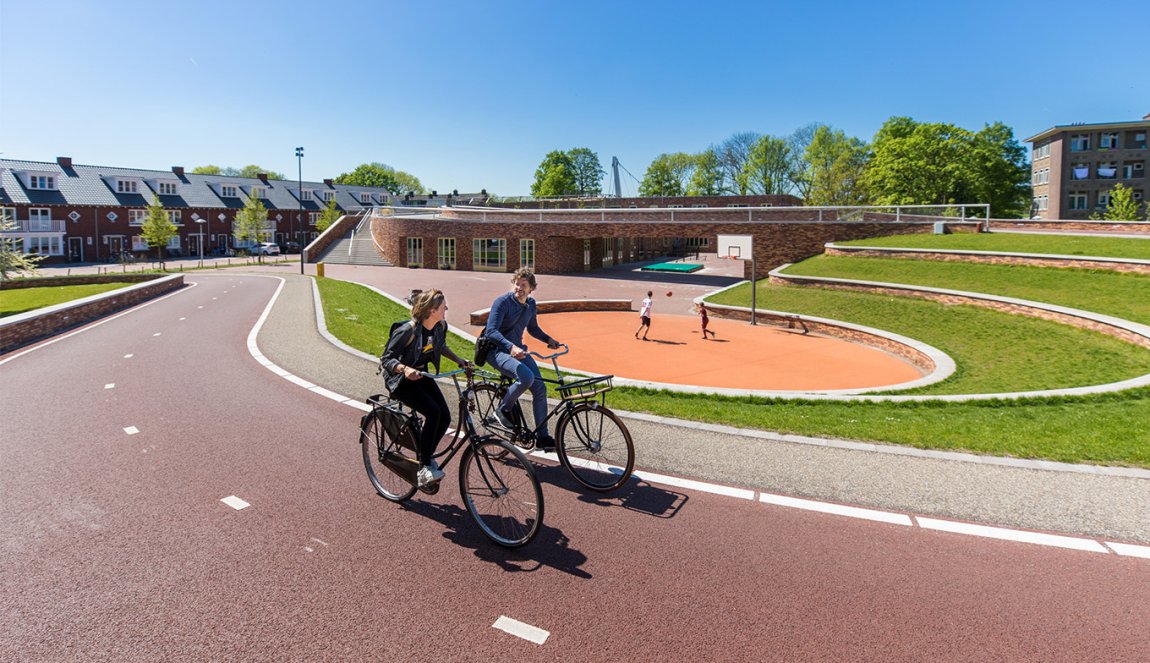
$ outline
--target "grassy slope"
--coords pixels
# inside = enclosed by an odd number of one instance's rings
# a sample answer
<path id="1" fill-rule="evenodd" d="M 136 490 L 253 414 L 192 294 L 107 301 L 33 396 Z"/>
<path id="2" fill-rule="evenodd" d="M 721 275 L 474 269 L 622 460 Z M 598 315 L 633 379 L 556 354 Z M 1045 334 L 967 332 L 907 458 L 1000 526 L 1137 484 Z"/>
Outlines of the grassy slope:
<path id="1" fill-rule="evenodd" d="M 996 233 L 958 233 L 947 235 L 918 234 L 840 242 L 845 245 L 887 247 L 991 251 L 1126 258 L 1150 260 L 1150 233 L 1146 239 L 1084 236 Z"/>
<path id="2" fill-rule="evenodd" d="M 131 285 L 131 283 L 102 283 L 62 286 L 25 288 L 0 291 L 0 317 L 8 316 L 89 296 L 122 288 Z"/>

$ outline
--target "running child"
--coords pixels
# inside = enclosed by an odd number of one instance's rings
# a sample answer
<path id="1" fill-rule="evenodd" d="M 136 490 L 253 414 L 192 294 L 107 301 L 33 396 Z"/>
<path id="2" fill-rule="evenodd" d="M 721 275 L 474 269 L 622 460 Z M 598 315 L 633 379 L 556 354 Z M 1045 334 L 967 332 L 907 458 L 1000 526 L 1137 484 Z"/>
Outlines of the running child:
<path id="1" fill-rule="evenodd" d="M 639 331 L 643 331 L 642 340 L 647 340 L 647 334 L 650 328 L 652 303 L 653 292 L 648 290 L 647 296 L 642 302 L 640 312 L 641 322 L 635 333 L 635 338 L 639 338 Z"/>
<path id="2" fill-rule="evenodd" d="M 707 334 L 709 333 L 713 339 L 715 336 L 715 332 L 708 330 L 709 319 L 705 303 L 700 302 L 697 309 L 701 319 L 701 325 L 703 340 L 707 340 Z"/>

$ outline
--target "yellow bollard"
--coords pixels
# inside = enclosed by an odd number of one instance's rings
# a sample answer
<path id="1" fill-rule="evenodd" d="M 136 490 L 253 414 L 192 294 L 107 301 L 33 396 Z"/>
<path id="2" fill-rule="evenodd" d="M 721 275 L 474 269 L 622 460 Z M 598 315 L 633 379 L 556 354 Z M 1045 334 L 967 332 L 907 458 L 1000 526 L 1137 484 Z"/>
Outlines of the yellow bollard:
<path id="1" fill-rule="evenodd" d="M 316 271 L 318 277 L 323 278 L 324 276 L 324 270 L 325 266 L 323 261 L 317 263 L 317 273 Z"/>

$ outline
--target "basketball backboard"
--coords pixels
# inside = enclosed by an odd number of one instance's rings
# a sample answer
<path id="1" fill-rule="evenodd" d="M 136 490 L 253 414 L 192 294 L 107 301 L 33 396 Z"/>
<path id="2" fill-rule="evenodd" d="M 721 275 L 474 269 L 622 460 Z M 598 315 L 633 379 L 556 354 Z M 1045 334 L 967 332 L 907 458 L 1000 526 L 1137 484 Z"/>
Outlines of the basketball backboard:
<path id="1" fill-rule="evenodd" d="M 717 254 L 722 257 L 743 260 L 751 260 L 753 256 L 752 243 L 752 235 L 729 235 L 719 234 L 717 241 Z"/>

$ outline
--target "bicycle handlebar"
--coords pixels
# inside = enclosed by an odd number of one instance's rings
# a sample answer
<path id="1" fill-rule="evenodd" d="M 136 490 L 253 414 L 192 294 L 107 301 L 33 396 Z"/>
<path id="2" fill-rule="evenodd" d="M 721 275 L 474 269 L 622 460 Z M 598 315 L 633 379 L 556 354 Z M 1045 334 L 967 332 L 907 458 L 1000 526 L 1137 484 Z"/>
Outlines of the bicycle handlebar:
<path id="1" fill-rule="evenodd" d="M 569 351 L 569 346 L 561 343 L 559 346 L 563 350 L 553 354 L 545 356 L 534 351 L 529 351 L 529 354 L 543 360 L 553 360 L 558 357 L 567 354 Z"/>

